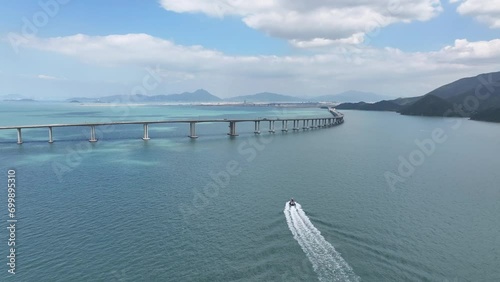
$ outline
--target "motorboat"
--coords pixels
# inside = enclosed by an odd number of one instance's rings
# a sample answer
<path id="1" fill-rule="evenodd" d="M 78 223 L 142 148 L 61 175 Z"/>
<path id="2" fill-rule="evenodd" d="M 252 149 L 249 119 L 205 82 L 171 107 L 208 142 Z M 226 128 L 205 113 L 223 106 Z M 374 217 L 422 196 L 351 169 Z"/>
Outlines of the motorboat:
<path id="1" fill-rule="evenodd" d="M 292 207 L 292 206 L 296 206 L 296 202 L 292 199 L 289 201 L 289 206 Z"/>

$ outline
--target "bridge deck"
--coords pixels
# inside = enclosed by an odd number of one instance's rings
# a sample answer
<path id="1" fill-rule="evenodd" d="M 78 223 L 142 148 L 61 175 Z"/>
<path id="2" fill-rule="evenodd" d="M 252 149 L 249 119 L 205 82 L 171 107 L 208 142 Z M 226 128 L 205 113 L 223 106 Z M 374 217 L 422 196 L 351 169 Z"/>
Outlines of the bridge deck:
<path id="1" fill-rule="evenodd" d="M 0 130 L 9 129 L 14 129 L 37 128 L 60 127 L 83 126 L 95 126 L 114 125 L 151 124 L 174 123 L 196 123 L 219 122 L 240 122 L 273 121 L 285 121 L 310 120 L 325 119 L 336 118 L 332 116 L 325 116 L 323 117 L 313 117 L 291 118 L 268 118 L 246 119 L 201 119 L 179 120 L 168 120 L 146 121 L 125 121 L 103 122 L 76 123 L 72 124 L 53 124 L 31 125 L 7 126 L 0 126 Z"/>
<path id="2" fill-rule="evenodd" d="M 80 126 L 90 127 L 90 142 L 97 142 L 96 127 L 100 126 L 115 125 L 143 125 L 143 140 L 150 140 L 149 133 L 149 124 L 162 124 L 185 123 L 190 124 L 190 129 L 188 137 L 193 138 L 197 138 L 196 131 L 196 123 L 220 123 L 222 122 L 229 123 L 229 136 L 238 136 L 235 125 L 239 122 L 255 122 L 255 134 L 260 134 L 260 122 L 269 122 L 269 133 L 275 133 L 275 121 L 282 121 L 282 131 L 288 132 L 288 122 L 293 120 L 293 126 L 292 130 L 299 130 L 300 126 L 299 123 L 303 122 L 302 129 L 315 128 L 331 126 L 343 123 L 343 115 L 341 116 L 291 118 L 268 118 L 246 119 L 198 119 L 176 120 L 139 121 L 127 121 L 93 122 L 85 123 L 63 124 L 26 125 L 12 126 L 1 126 L 0 130 L 17 130 L 17 144 L 23 144 L 22 129 L 48 128 L 48 143 L 54 143 L 53 128 L 60 127 L 76 127 Z"/>

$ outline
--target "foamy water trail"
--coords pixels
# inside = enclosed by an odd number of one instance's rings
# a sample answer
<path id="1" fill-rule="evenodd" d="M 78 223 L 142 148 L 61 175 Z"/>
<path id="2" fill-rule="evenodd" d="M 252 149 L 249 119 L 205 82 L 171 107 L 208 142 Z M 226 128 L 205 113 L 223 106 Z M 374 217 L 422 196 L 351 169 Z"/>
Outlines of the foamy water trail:
<path id="1" fill-rule="evenodd" d="M 316 229 L 300 206 L 297 202 L 295 207 L 290 207 L 287 201 L 284 212 L 288 226 L 293 235 L 295 240 L 297 241 L 312 264 L 314 270 L 318 275 L 319 281 L 360 281 L 360 278 L 354 273 L 352 268 L 347 263 L 329 242 L 327 242 L 318 229 Z"/>

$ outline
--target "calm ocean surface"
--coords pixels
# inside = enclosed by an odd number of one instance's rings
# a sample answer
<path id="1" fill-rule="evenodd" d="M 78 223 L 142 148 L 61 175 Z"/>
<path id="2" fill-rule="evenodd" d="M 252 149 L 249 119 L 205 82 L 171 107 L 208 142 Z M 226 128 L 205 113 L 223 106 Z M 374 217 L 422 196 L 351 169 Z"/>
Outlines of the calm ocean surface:
<path id="1" fill-rule="evenodd" d="M 89 128 L 54 128 L 55 143 L 47 144 L 47 129 L 23 130 L 24 145 L 16 144 L 16 130 L 0 130 L 0 204 L 3 226 L 0 230 L 1 281 L 450 281 L 500 281 L 500 124 L 454 119 L 411 117 L 382 112 L 344 111 L 346 123 L 336 127 L 270 135 L 265 124 L 261 124 L 263 135 L 253 136 L 253 124 L 237 125 L 239 137 L 227 137 L 227 124 L 203 124 L 197 126 L 198 140 L 189 140 L 187 124 L 150 125 L 150 141 L 142 141 L 142 125 L 114 126 L 98 130 L 98 143 L 88 143 Z M 2 102 L 0 106 L 0 126 L 12 125 L 196 118 L 225 118 L 330 116 L 325 109 L 276 109 L 263 107 L 136 106 L 132 107 L 86 106 L 71 104 Z M 16 275 L 8 274 L 7 172 L 15 168 L 17 185 L 16 206 Z M 440 130 L 445 141 L 437 144 L 426 154 L 416 145 L 415 140 L 431 140 L 435 130 Z M 412 159 L 414 171 L 397 172 L 402 159 Z M 389 174 L 399 177 L 392 189 L 384 176 Z M 288 208 L 285 203 L 292 196 L 298 201 L 297 208 Z"/>

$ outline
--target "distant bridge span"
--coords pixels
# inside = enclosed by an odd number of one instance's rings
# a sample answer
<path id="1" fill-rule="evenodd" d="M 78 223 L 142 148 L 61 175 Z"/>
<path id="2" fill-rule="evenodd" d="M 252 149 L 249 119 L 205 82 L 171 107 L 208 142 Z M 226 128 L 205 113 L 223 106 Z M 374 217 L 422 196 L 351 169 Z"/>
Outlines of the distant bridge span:
<path id="1" fill-rule="evenodd" d="M 239 136 L 236 132 L 236 124 L 244 122 L 254 122 L 255 126 L 254 134 L 260 134 L 260 122 L 269 122 L 269 133 L 275 133 L 275 122 L 281 122 L 281 131 L 288 132 L 288 123 L 293 122 L 292 131 L 304 130 L 316 128 L 329 127 L 344 123 L 343 115 L 327 117 L 293 118 L 287 118 L 283 119 L 279 118 L 236 119 L 198 119 L 176 120 L 141 121 L 122 121 L 108 122 L 86 123 L 60 124 L 33 125 L 11 126 L 6 126 L 0 127 L 0 130 L 17 130 L 17 144 L 23 144 L 22 133 L 23 129 L 48 128 L 48 143 L 54 143 L 53 132 L 53 128 L 60 127 L 90 127 L 90 135 L 89 142 L 97 142 L 96 133 L 96 127 L 100 126 L 117 125 L 126 125 L 143 124 L 143 140 L 149 140 L 149 125 L 154 124 L 162 124 L 185 123 L 190 125 L 190 128 L 188 137 L 193 138 L 197 138 L 196 131 L 196 124 L 201 123 L 229 123 L 229 136 Z"/>

